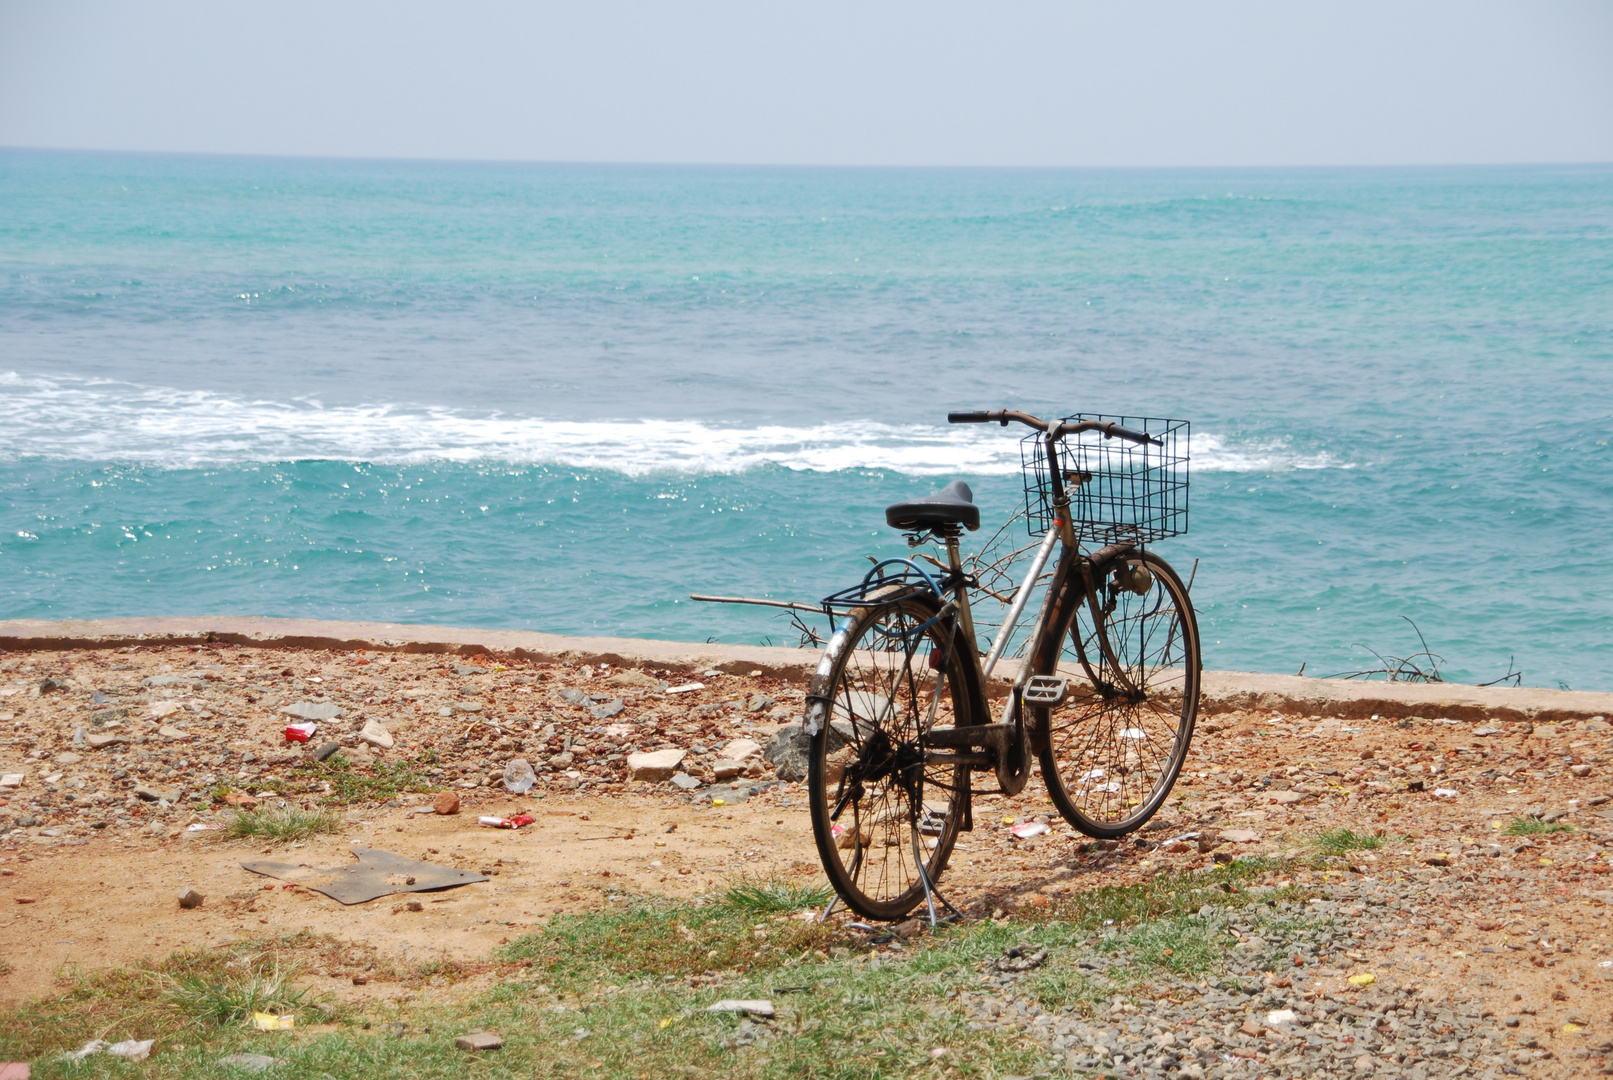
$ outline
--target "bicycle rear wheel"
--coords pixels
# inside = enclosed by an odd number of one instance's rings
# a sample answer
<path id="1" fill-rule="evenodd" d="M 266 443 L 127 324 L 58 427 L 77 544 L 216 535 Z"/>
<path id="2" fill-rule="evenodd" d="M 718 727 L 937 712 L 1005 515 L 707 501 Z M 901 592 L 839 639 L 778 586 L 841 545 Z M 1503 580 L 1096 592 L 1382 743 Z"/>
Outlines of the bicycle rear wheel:
<path id="1" fill-rule="evenodd" d="M 952 621 L 939 619 L 937 602 L 922 593 L 890 604 L 855 609 L 830 644 L 808 704 L 806 729 L 813 732 L 808 780 L 814 839 L 830 883 L 850 908 L 868 919 L 898 920 L 925 899 L 924 873 L 933 888 L 949 859 L 963 817 L 969 776 L 966 767 L 926 764 L 924 734 L 933 726 L 970 723 L 965 661 L 953 639 Z"/>
<path id="2" fill-rule="evenodd" d="M 1055 616 L 1060 632 L 1048 635 L 1035 671 L 1071 677 L 1071 692 L 1063 707 L 1034 711 L 1042 772 L 1050 796 L 1066 820 L 1088 835 L 1108 840 L 1122 836 L 1143 825 L 1163 805 L 1182 767 L 1192 736 L 1198 708 L 1201 662 L 1198 629 L 1186 588 L 1166 561 L 1149 552 L 1133 551 L 1091 568 L 1091 592 L 1079 567 L 1071 566 L 1061 575 L 1062 590 Z"/>

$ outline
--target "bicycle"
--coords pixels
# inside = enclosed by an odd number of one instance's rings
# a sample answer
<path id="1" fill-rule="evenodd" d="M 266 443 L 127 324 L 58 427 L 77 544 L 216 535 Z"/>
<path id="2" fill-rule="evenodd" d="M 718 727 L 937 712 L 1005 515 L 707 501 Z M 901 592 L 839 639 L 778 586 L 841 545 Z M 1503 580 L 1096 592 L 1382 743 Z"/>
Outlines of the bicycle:
<path id="1" fill-rule="evenodd" d="M 960 833 L 972 830 L 972 794 L 972 774 L 994 772 L 1000 794 L 1023 791 L 1036 758 L 1051 799 L 1065 820 L 1093 838 L 1114 839 L 1141 827 L 1164 803 L 1180 771 L 1192 736 L 1199 701 L 1200 639 L 1187 589 L 1173 569 L 1145 545 L 1186 531 L 1188 426 L 1186 422 L 1079 414 L 1050 422 L 1016 411 L 950 412 L 949 423 L 1021 423 L 1036 430 L 1022 440 L 1027 519 L 1041 540 L 989 651 L 981 658 L 968 593 L 979 584 L 965 572 L 958 543 L 964 530 L 978 530 L 981 516 L 967 485 L 957 480 L 931 496 L 893 504 L 886 523 L 907 533 L 910 547 L 940 540 L 947 559 L 879 561 L 859 584 L 823 599 L 821 608 L 837 622 L 808 689 L 803 729 L 811 739 L 808 784 L 814 840 L 838 898 L 865 918 L 897 921 L 923 901 L 936 921 L 937 884 Z M 1062 550 L 998 720 L 993 721 L 987 688 L 1055 546 Z"/>

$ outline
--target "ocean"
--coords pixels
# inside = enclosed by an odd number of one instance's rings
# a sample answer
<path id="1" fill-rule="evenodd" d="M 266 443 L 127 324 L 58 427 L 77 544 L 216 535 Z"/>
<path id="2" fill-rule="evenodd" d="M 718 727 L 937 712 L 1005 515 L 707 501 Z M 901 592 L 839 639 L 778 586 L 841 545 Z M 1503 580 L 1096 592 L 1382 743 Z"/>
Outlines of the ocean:
<path id="1" fill-rule="evenodd" d="M 796 644 L 799 632 L 780 611 L 690 603 L 691 591 L 815 601 L 907 547 L 883 522 L 883 505 L 965 478 L 983 507 L 982 541 L 1021 507 L 1018 431 L 945 424 L 949 408 L 1179 417 L 1192 421 L 1190 530 L 1156 549 L 1192 579 L 1209 668 L 1324 675 L 1369 669 L 1429 647 L 1447 680 L 1613 689 L 1613 166 L 1418 169 L 1152 170 L 833 169 L 395 162 L 126 155 L 0 150 L 0 618 L 251 614 L 413 622 L 703 641 Z"/>

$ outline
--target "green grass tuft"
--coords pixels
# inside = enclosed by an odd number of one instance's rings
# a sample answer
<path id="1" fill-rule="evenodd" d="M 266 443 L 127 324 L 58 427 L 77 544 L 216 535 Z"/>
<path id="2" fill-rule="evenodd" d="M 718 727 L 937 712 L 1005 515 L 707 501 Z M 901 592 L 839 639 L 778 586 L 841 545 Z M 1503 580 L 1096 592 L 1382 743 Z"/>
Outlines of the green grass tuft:
<path id="1" fill-rule="evenodd" d="M 330 783 L 329 801 L 342 805 L 370 801 L 385 802 L 407 792 L 433 792 L 440 788 L 424 771 L 438 762 L 434 751 L 427 751 L 412 759 L 376 763 L 364 771 L 358 770 L 341 752 L 324 762 L 308 762 L 301 766 L 308 780 Z"/>
<path id="2" fill-rule="evenodd" d="M 294 984 L 295 970 L 283 970 L 279 964 L 245 963 L 237 968 L 205 973 L 199 972 L 164 977 L 163 999 L 195 1022 L 203 1026 L 218 1027 L 250 1023 L 253 1012 L 266 1012 L 281 1015 L 305 1011 L 311 1002 L 308 990 Z"/>
<path id="3" fill-rule="evenodd" d="M 1331 855 L 1340 855 L 1359 850 L 1377 850 L 1385 846 L 1387 838 L 1380 835 L 1357 833 L 1350 829 L 1341 827 L 1322 831 L 1311 838 L 1310 845 L 1322 854 Z"/>
<path id="4" fill-rule="evenodd" d="M 793 913 L 826 905 L 832 892 L 827 884 L 803 885 L 773 879 L 763 882 L 742 882 L 727 889 L 720 901 L 722 905 L 735 911 L 755 915 Z"/>
<path id="5" fill-rule="evenodd" d="M 225 836 L 237 838 L 267 839 L 280 842 L 305 839 L 317 834 L 337 832 L 341 825 L 340 817 L 332 810 L 307 810 L 289 806 L 280 808 L 242 810 L 231 814 L 225 828 Z"/>
<path id="6" fill-rule="evenodd" d="M 1548 823 L 1537 818 L 1516 817 L 1505 828 L 1506 833 L 1519 836 L 1530 835 L 1540 835 L 1573 832 L 1572 826 L 1562 821 Z"/>

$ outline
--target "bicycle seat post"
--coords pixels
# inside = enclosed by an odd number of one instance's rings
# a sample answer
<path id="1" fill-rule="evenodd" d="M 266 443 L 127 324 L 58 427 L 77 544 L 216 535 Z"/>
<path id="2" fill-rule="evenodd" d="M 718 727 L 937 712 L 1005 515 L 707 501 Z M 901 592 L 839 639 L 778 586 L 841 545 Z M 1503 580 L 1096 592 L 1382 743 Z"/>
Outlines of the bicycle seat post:
<path id="1" fill-rule="evenodd" d="M 948 565 L 952 579 L 957 583 L 955 592 L 960 630 L 959 648 L 978 663 L 978 651 L 968 595 L 967 581 L 960 555 L 960 543 L 961 529 L 955 526 L 948 528 L 938 528 L 933 531 L 945 541 Z"/>

